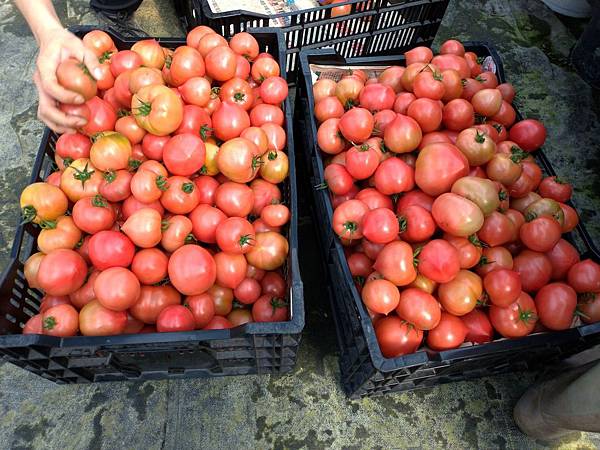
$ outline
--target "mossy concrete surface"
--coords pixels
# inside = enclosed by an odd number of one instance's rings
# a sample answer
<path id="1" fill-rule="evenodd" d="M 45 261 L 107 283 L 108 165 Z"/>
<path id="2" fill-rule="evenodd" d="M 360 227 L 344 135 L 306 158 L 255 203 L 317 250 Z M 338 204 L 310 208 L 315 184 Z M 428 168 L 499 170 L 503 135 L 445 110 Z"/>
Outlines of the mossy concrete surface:
<path id="1" fill-rule="evenodd" d="M 322 282 L 309 262 L 318 255 L 310 223 L 303 221 L 300 238 L 305 282 L 307 324 L 296 370 L 281 377 L 257 376 L 197 380 L 57 386 L 7 363 L 0 366 L 0 448 L 25 449 L 136 449 L 363 448 L 518 449 L 541 448 L 590 449 L 600 446 L 599 435 L 580 433 L 558 442 L 546 443 L 531 440 L 519 432 L 512 419 L 512 408 L 519 397 L 536 378 L 536 373 L 520 373 L 440 386 L 432 389 L 356 401 L 347 400 L 338 383 L 337 349 L 329 309 L 320 288 Z M 437 41 L 450 37 L 493 42 L 504 60 L 507 75 L 518 90 L 517 105 L 526 116 L 542 118 L 549 130 L 547 152 L 561 176 L 576 184 L 575 198 L 596 239 L 600 235 L 596 212 L 599 206 L 598 99 L 568 65 L 568 53 L 575 39 L 564 26 L 541 2 L 522 0 L 493 0 L 477 2 L 451 1 Z M 0 102 L 3 106 L 0 115 L 0 264 L 4 268 L 18 217 L 17 196 L 26 183 L 44 126 L 36 120 L 36 94 L 30 79 L 35 64 L 36 46 L 23 20 L 10 0 L 0 0 Z M 183 35 L 170 0 L 146 0 L 133 18 L 135 24 L 152 35 Z M 85 0 L 59 0 L 54 2 L 65 25 L 99 23 Z"/>

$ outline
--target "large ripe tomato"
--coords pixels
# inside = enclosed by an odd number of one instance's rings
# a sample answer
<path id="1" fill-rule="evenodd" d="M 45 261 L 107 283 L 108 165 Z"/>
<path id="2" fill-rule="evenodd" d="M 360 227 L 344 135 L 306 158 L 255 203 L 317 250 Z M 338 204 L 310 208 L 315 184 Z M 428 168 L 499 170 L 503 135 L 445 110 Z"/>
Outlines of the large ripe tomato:
<path id="1" fill-rule="evenodd" d="M 192 77 L 187 80 L 181 85 L 179 86 L 178 90 L 182 97 L 185 103 L 202 107 L 207 106 L 211 97 L 211 86 L 209 81 L 203 77 Z"/>
<path id="2" fill-rule="evenodd" d="M 418 288 L 408 288 L 401 292 L 400 300 L 396 310 L 399 317 L 410 323 L 420 330 L 430 330 L 438 325 L 441 318 L 441 310 L 440 305 L 432 295 Z"/>
<path id="3" fill-rule="evenodd" d="M 60 337 L 74 336 L 79 329 L 79 315 L 76 309 L 71 304 L 62 304 L 51 307 L 43 312 L 41 318 L 43 334 Z"/>
<path id="4" fill-rule="evenodd" d="M 344 196 L 353 189 L 355 180 L 353 178 L 347 170 L 346 167 L 340 164 L 332 163 L 327 166 L 324 171 L 324 181 L 331 193 L 338 196 Z"/>
<path id="5" fill-rule="evenodd" d="M 277 106 L 263 103 L 255 106 L 252 109 L 249 116 L 252 126 L 256 126 L 259 127 L 266 123 L 274 123 L 278 125 L 283 126 L 284 122 L 284 114 L 281 108 Z"/>
<path id="6" fill-rule="evenodd" d="M 501 153 L 496 153 L 488 162 L 486 168 L 486 173 L 489 178 L 495 181 L 497 181 L 505 185 L 512 185 L 518 180 L 522 172 L 522 168 L 520 164 L 512 159 L 509 155 Z"/>
<path id="7" fill-rule="evenodd" d="M 40 232 L 37 239 L 38 249 L 44 253 L 48 253 L 53 250 L 62 248 L 67 249 L 73 249 L 80 241 L 82 234 L 80 230 L 76 225 L 72 217 L 68 216 L 60 216 L 54 221 L 45 221 L 41 223 L 42 230 Z"/>
<path id="8" fill-rule="evenodd" d="M 386 315 L 397 308 L 400 298 L 400 294 L 397 287 L 389 281 L 384 279 L 368 281 L 363 287 L 361 294 L 364 304 L 372 311 L 377 313 Z"/>
<path id="9" fill-rule="evenodd" d="M 248 263 L 260 269 L 267 270 L 274 270 L 280 267 L 286 261 L 289 249 L 289 245 L 287 239 L 279 233 L 272 231 L 256 233 L 254 244 L 251 249 L 246 255 Z"/>
<path id="10" fill-rule="evenodd" d="M 261 280 L 261 286 L 263 294 L 269 294 L 280 297 L 284 296 L 287 289 L 287 285 L 284 279 L 279 273 L 275 272 L 263 272 L 263 276 Z M 248 268 L 255 267 L 249 265 Z"/>
<path id="11" fill-rule="evenodd" d="M 365 204 L 359 200 L 352 199 L 344 202 L 336 208 L 333 214 L 333 227 L 335 232 L 340 238 L 353 239 L 360 239 L 363 235 L 362 228 L 362 224 L 364 217 L 369 210 L 366 204 Z"/>
<path id="12" fill-rule="evenodd" d="M 460 262 L 458 252 L 455 247 L 446 241 L 441 239 L 434 239 L 424 245 L 418 255 L 418 271 L 428 278 L 439 283 L 446 283 L 452 280 L 458 273 L 460 269 Z"/>
<path id="13" fill-rule="evenodd" d="M 189 47 L 197 48 L 200 40 L 207 34 L 215 34 L 215 31 L 211 27 L 200 25 L 195 27 L 187 34 L 186 38 L 186 42 Z"/>
<path id="14" fill-rule="evenodd" d="M 104 132 L 96 137 L 90 151 L 90 160 L 94 167 L 102 171 L 119 170 L 128 168 L 129 160 L 131 157 L 131 144 L 125 136 L 116 132 Z"/>
<path id="15" fill-rule="evenodd" d="M 89 137 L 79 133 L 67 133 L 60 135 L 56 142 L 55 147 L 56 154 L 61 157 L 66 165 L 70 164 L 73 160 L 81 158 L 89 158 L 89 154 L 92 143 Z"/>
<path id="16" fill-rule="evenodd" d="M 467 158 L 462 154 L 458 148 L 451 144 L 443 143 L 433 143 L 422 149 L 419 154 L 416 162 L 415 173 L 415 181 L 421 190 L 432 196 L 436 196 L 445 192 L 449 192 L 455 181 L 469 174 L 469 164 Z"/>
<path id="17" fill-rule="evenodd" d="M 529 334 L 534 330 L 538 316 L 536 305 L 531 297 L 525 292 L 521 292 L 517 300 L 507 307 L 490 306 L 489 313 L 490 320 L 493 326 L 503 337 L 510 338 L 515 338 L 525 336 Z"/>
<path id="18" fill-rule="evenodd" d="M 551 283 L 541 288 L 535 296 L 535 303 L 538 313 L 539 319 L 542 325 L 551 330 L 562 330 L 570 328 L 574 317 L 577 305 L 577 295 L 574 289 L 567 284 L 558 282 L 559 283 Z"/>
<path id="19" fill-rule="evenodd" d="M 224 82 L 234 77 L 236 72 L 237 60 L 236 55 L 233 50 L 226 46 L 217 46 L 208 52 L 205 57 L 206 74 L 213 80 Z"/>
<path id="20" fill-rule="evenodd" d="M 500 246 L 498 247 L 490 247 L 482 249 L 482 255 L 478 265 L 475 271 L 482 277 L 492 271 L 504 268 L 512 270 L 514 263 L 511 253 L 504 247 Z"/>
<path id="21" fill-rule="evenodd" d="M 69 299 L 72 305 L 76 308 L 80 310 L 87 304 L 96 299 L 96 296 L 94 290 L 94 284 L 96 279 L 100 272 L 95 270 L 90 273 L 85 283 L 81 288 L 74 292 L 69 295 Z"/>
<path id="22" fill-rule="evenodd" d="M 221 316 L 225 316 L 230 313 L 233 307 L 233 291 L 230 287 L 225 287 L 215 284 L 206 292 L 212 297 L 215 307 L 215 314 Z"/>
<path id="23" fill-rule="evenodd" d="M 81 96 L 85 101 L 89 100 L 95 96 L 97 92 L 97 86 L 96 81 L 87 69 L 85 64 L 74 58 L 69 58 L 60 62 L 56 70 L 56 78 L 59 84 L 67 90 L 75 92 Z"/>
<path id="24" fill-rule="evenodd" d="M 468 332 L 467 328 L 460 318 L 446 312 L 441 312 L 441 318 L 438 325 L 429 331 L 427 338 L 427 344 L 431 349 L 439 351 L 451 349 L 459 347 L 464 342 Z"/>
<path id="25" fill-rule="evenodd" d="M 495 89 L 485 89 L 480 90 L 473 95 L 471 102 L 476 113 L 488 117 L 492 117 L 499 113 L 502 103 L 502 96 L 499 90 Z"/>
<path id="26" fill-rule="evenodd" d="M 269 295 L 263 295 L 252 305 L 252 316 L 255 322 L 280 322 L 288 320 L 289 314 L 289 309 L 286 301 L 280 298 Z"/>
<path id="27" fill-rule="evenodd" d="M 494 331 L 490 322 L 486 314 L 482 310 L 474 309 L 469 313 L 460 317 L 460 318 L 467 329 L 467 334 L 465 338 L 465 342 L 471 342 L 479 344 L 489 342 L 493 339 Z"/>
<path id="28" fill-rule="evenodd" d="M 162 229 L 161 246 L 168 252 L 172 252 L 191 241 L 193 236 L 191 234 L 193 227 L 193 223 L 188 217 L 181 215 L 176 215 L 162 221 Z"/>
<path id="29" fill-rule="evenodd" d="M 399 114 L 406 115 L 408 108 L 412 102 L 416 100 L 415 95 L 410 92 L 400 92 L 396 97 L 393 107 L 393 111 Z"/>
<path id="30" fill-rule="evenodd" d="M 115 126 L 115 131 L 121 134 L 127 138 L 132 145 L 141 143 L 146 133 L 146 131 L 140 127 L 134 117 L 130 116 L 123 116 L 116 121 Z"/>
<path id="31" fill-rule="evenodd" d="M 101 30 L 92 30 L 84 35 L 82 39 L 84 46 L 92 50 L 99 59 L 106 59 L 116 52 L 116 47 L 111 37 L 105 32 Z"/>
<path id="32" fill-rule="evenodd" d="M 67 295 L 77 290 L 84 284 L 87 273 L 87 267 L 83 258 L 75 251 L 68 249 L 56 249 L 44 256 L 39 265 L 36 279 L 40 288 L 50 295 L 54 295 L 58 296 Z"/>
<path id="33" fill-rule="evenodd" d="M 254 91 L 250 85 L 246 80 L 235 77 L 221 85 L 219 92 L 219 96 L 222 102 L 227 102 L 238 105 L 247 111 L 253 106 L 255 99 Z"/>
<path id="34" fill-rule="evenodd" d="M 448 54 L 441 54 L 436 56 L 431 60 L 431 64 L 432 64 L 440 70 L 444 70 L 451 69 L 456 70 L 460 74 L 461 78 L 465 78 L 469 77 L 471 72 L 469 67 L 466 61 L 463 57 L 456 54 L 446 53 Z"/>
<path id="35" fill-rule="evenodd" d="M 399 318 L 395 316 L 391 316 L 380 319 L 375 326 L 375 333 L 383 356 L 387 358 L 394 358 L 403 355 L 413 353 L 418 349 L 423 339 L 423 332 Z"/>
<path id="36" fill-rule="evenodd" d="M 516 142 L 518 146 L 522 148 L 523 150 L 531 152 L 539 148 L 544 144 L 546 137 L 546 130 L 544 126 L 540 121 L 533 119 L 527 119 L 516 123 L 511 128 L 509 134 L 510 140 Z"/>
<path id="37" fill-rule="evenodd" d="M 22 334 L 43 334 L 42 321 L 42 313 L 30 317 L 24 325 L 22 330 Z"/>
<path id="38" fill-rule="evenodd" d="M 79 327 L 82 335 L 87 336 L 104 336 L 122 334 L 127 324 L 127 312 L 123 311 L 114 311 L 102 306 L 98 300 L 93 300 L 82 308 L 79 314 Z"/>
<path id="39" fill-rule="evenodd" d="M 160 250 L 156 248 L 151 248 L 138 251 L 134 257 L 131 266 L 131 270 L 142 284 L 146 284 L 148 285 L 160 282 L 167 276 L 168 257 Z"/>
<path id="40" fill-rule="evenodd" d="M 229 43 L 230 48 L 237 54 L 242 56 L 252 61 L 258 56 L 259 52 L 259 45 L 256 39 L 250 34 L 246 32 L 240 32 L 233 35 Z"/>
<path id="41" fill-rule="evenodd" d="M 360 93 L 359 98 L 359 105 L 373 113 L 383 110 L 391 110 L 393 107 L 395 99 L 395 91 L 389 86 L 379 83 L 375 83 L 364 87 Z"/>
<path id="42" fill-rule="evenodd" d="M 365 215 L 362 223 L 363 231 L 363 236 L 373 243 L 385 244 L 397 239 L 400 229 L 397 217 L 391 209 L 385 208 L 370 209 Z"/>
<path id="43" fill-rule="evenodd" d="M 550 261 L 545 254 L 529 250 L 524 250 L 513 260 L 513 269 L 520 274 L 523 292 L 536 292 L 549 282 L 552 274 L 552 266 Z"/>
<path id="44" fill-rule="evenodd" d="M 261 155 L 259 149 L 254 143 L 247 139 L 241 137 L 232 139 L 221 145 L 217 158 L 217 163 L 219 171 L 233 181 L 239 183 L 245 183 L 250 181 L 255 177 L 262 162 Z"/>
<path id="45" fill-rule="evenodd" d="M 216 281 L 219 286 L 235 289 L 245 278 L 247 269 L 247 262 L 245 257 L 241 254 L 218 252 L 213 256 L 216 266 Z"/>
<path id="46" fill-rule="evenodd" d="M 139 202 L 134 196 L 130 196 L 122 203 L 121 208 L 121 215 L 122 219 L 126 220 L 133 214 L 139 210 L 149 208 L 153 209 L 157 212 L 162 216 L 164 213 L 164 209 L 160 202 L 156 201 L 151 203 L 145 203 Z"/>
<path id="47" fill-rule="evenodd" d="M 547 252 L 551 250 L 561 238 L 562 230 L 560 224 L 553 218 L 546 216 L 541 216 L 523 224 L 520 229 L 519 235 L 523 244 L 532 250 L 540 252 Z"/>
<path id="48" fill-rule="evenodd" d="M 198 40 L 197 46 L 195 46 L 201 54 L 204 59 L 211 50 L 219 46 L 228 46 L 226 39 L 222 36 L 218 34 L 213 31 L 212 33 L 207 32 L 201 37 Z"/>
<path id="49" fill-rule="evenodd" d="M 196 329 L 200 329 L 206 326 L 212 319 L 215 315 L 215 306 L 212 297 L 207 293 L 203 293 L 203 294 L 186 297 L 184 304 L 192 313 L 195 319 Z"/>
<path id="50" fill-rule="evenodd" d="M 245 110 L 239 105 L 223 101 L 216 111 L 212 115 L 212 120 L 214 131 L 214 135 L 221 140 L 226 141 L 240 136 L 241 132 L 250 126 L 250 118 Z"/>
<path id="51" fill-rule="evenodd" d="M 428 98 L 418 98 L 409 105 L 406 114 L 417 122 L 423 133 L 433 132 L 439 128 L 442 121 L 442 107 L 439 101 Z"/>
<path id="52" fill-rule="evenodd" d="M 446 192 L 439 196 L 434 202 L 432 208 L 432 215 L 438 226 L 446 232 L 455 236 L 464 237 L 470 236 L 480 230 L 484 222 L 484 217 L 480 208 L 473 202 L 459 195 Z"/>
<path id="53" fill-rule="evenodd" d="M 320 125 L 317 131 L 317 142 L 319 147 L 324 153 L 331 154 L 337 154 L 343 151 L 346 147 L 346 142 L 342 136 L 339 127 L 340 119 L 334 118 L 328 119 Z"/>
<path id="54" fill-rule="evenodd" d="M 571 198 L 573 188 L 569 183 L 555 176 L 544 178 L 539 185 L 539 193 L 542 197 L 547 198 L 551 198 L 559 202 L 563 203 L 567 201 Z"/>
<path id="55" fill-rule="evenodd" d="M 44 221 L 51 221 L 56 219 L 65 213 L 68 207 L 68 199 L 60 188 L 47 183 L 38 182 L 27 185 L 22 192 L 20 198 L 20 205 L 24 222 L 33 222 L 38 224 Z"/>
<path id="56" fill-rule="evenodd" d="M 100 270 L 104 270 L 113 267 L 127 267 L 131 264 L 135 251 L 135 247 L 129 238 L 122 233 L 117 231 L 110 230 L 106 231 L 102 231 L 92 236 L 89 242 L 89 257 L 94 267 Z"/>
<path id="57" fill-rule="evenodd" d="M 442 122 L 447 129 L 457 131 L 461 131 L 472 126 L 475 120 L 474 111 L 473 107 L 470 102 L 464 99 L 455 99 L 450 101 L 444 106 L 442 114 Z"/>
<path id="58" fill-rule="evenodd" d="M 372 188 L 363 188 L 352 197 L 362 201 L 370 208 L 368 209 L 387 208 L 393 211 L 393 203 L 389 196 L 383 194 L 376 189 Z"/>
<path id="59" fill-rule="evenodd" d="M 165 62 L 165 55 L 163 50 L 159 43 L 154 39 L 147 39 L 145 40 L 141 40 L 135 43 L 131 48 L 131 50 L 137 53 L 141 57 L 143 66 L 159 69 L 162 69 Z"/>
<path id="60" fill-rule="evenodd" d="M 374 175 L 374 181 L 376 189 L 383 194 L 390 195 L 409 191 L 413 189 L 415 181 L 414 174 L 414 170 L 407 164 L 399 158 L 389 158 L 379 164 Z"/>
<path id="61" fill-rule="evenodd" d="M 398 219 L 400 223 L 400 235 L 402 239 L 408 242 L 423 242 L 429 239 L 434 233 L 436 229 L 436 225 L 432 216 L 428 210 L 418 205 L 410 205 L 398 211 Z"/>
<path id="62" fill-rule="evenodd" d="M 136 302 L 140 294 L 140 282 L 133 272 L 123 267 L 112 267 L 101 272 L 97 277 L 94 283 L 94 291 L 96 298 L 104 307 L 114 311 L 125 311 Z"/>
<path id="63" fill-rule="evenodd" d="M 451 281 L 439 285 L 437 294 L 440 302 L 444 309 L 446 311 L 457 316 L 465 315 L 474 309 L 483 292 L 482 279 L 472 271 L 461 269 Z"/>
<path id="64" fill-rule="evenodd" d="M 218 187 L 215 193 L 215 205 L 228 216 L 245 217 L 252 211 L 254 204 L 254 194 L 253 189 L 244 184 L 232 182 L 225 182 Z"/>
<path id="65" fill-rule="evenodd" d="M 98 194 L 100 185 L 103 179 L 101 173 L 92 165 L 88 159 L 82 158 L 74 161 L 63 172 L 61 176 L 61 189 L 73 203 L 84 197 L 92 197 Z M 58 200 L 59 195 L 54 195 L 51 189 L 42 190 L 52 196 L 50 199 Z M 29 204 L 23 202 L 24 191 L 21 202 L 22 208 Z M 59 206 L 62 204 L 58 202 L 54 206 Z M 30 185 L 29 189 L 34 190 Z M 43 209 L 44 204 L 40 203 Z M 32 196 L 32 199 L 36 197 Z"/>
<path id="66" fill-rule="evenodd" d="M 91 235 L 103 230 L 109 230 L 113 225 L 116 219 L 116 211 L 101 195 L 97 194 L 96 196 L 83 198 L 77 201 L 74 206 L 72 212 L 73 220 L 79 229 Z"/>
<path id="67" fill-rule="evenodd" d="M 206 153 L 205 144 L 199 136 L 189 133 L 184 133 L 173 136 L 165 145 L 163 151 L 163 161 L 169 172 L 174 175 L 189 176 L 200 170 L 205 163 Z"/>
<path id="68" fill-rule="evenodd" d="M 395 94 L 400 93 L 403 89 L 401 79 L 402 75 L 405 70 L 405 67 L 397 66 L 390 66 L 381 73 L 378 78 L 378 82 L 383 85 L 392 88 Z"/>
<path id="69" fill-rule="evenodd" d="M 192 232 L 195 238 L 201 242 L 210 243 L 216 243 L 216 231 L 221 224 L 227 219 L 227 216 L 219 209 L 206 204 L 200 204 L 190 213 L 189 217 L 192 223 Z"/>
<path id="70" fill-rule="evenodd" d="M 525 219 L 530 221 L 538 217 L 542 217 L 546 216 L 555 219 L 562 227 L 564 224 L 564 213 L 559 203 L 549 198 L 542 198 L 531 203 L 523 212 Z"/>
<path id="71" fill-rule="evenodd" d="M 162 286 L 141 286 L 140 294 L 136 303 L 130 307 L 129 311 L 133 317 L 147 324 L 155 324 L 158 316 L 163 309 L 168 306 L 180 304 L 180 294 L 170 285 Z"/>
<path id="72" fill-rule="evenodd" d="M 117 115 L 116 112 L 110 104 L 104 100 L 96 96 L 86 102 L 86 105 L 90 112 L 89 117 L 90 117 L 85 126 L 81 128 L 81 131 L 88 136 L 92 136 L 100 132 L 113 130 L 117 119 Z"/>
<path id="73" fill-rule="evenodd" d="M 234 296 L 236 300 L 243 304 L 252 304 L 257 301 L 260 296 L 262 291 L 260 283 L 256 279 L 250 278 L 245 278 L 234 290 Z"/>
<path id="74" fill-rule="evenodd" d="M 112 73 L 115 78 L 121 74 L 127 71 L 140 67 L 143 63 L 141 56 L 135 52 L 131 50 L 121 50 L 111 56 L 110 61 L 110 68 Z"/>
<path id="75" fill-rule="evenodd" d="M 568 273 L 568 283 L 577 293 L 596 292 L 600 292 L 600 265 L 590 259 L 586 259 L 573 265 Z"/>
<path id="76" fill-rule="evenodd" d="M 500 269 L 492 271 L 485 275 L 483 282 L 484 283 L 484 287 L 492 304 L 499 307 L 507 307 L 511 304 L 516 301 L 520 294 L 522 289 L 520 275 L 518 272 L 506 269 Z"/>
<path id="77" fill-rule="evenodd" d="M 427 70 L 429 71 L 423 71 L 417 74 L 413 82 L 413 93 L 418 98 L 425 98 L 435 100 L 441 100 L 444 96 L 446 90 L 443 81 L 443 77 L 441 73 Z"/>
<path id="78" fill-rule="evenodd" d="M 514 224 L 508 216 L 497 211 L 495 211 L 486 217 L 482 227 L 481 228 L 478 233 L 478 238 L 483 242 L 489 246 L 494 247 L 503 245 L 513 241 L 515 236 L 518 234 Z"/>
<path id="79" fill-rule="evenodd" d="M 157 136 L 148 132 L 144 137 L 142 141 L 142 150 L 145 156 L 151 160 L 162 161 L 162 156 L 164 147 L 169 140 L 170 140 L 170 136 Z"/>
<path id="80" fill-rule="evenodd" d="M 161 214 L 154 209 L 146 207 L 144 207 L 130 215 L 122 226 L 120 230 L 129 237 L 133 243 L 142 248 L 148 248 L 156 246 L 161 241 Z"/>
<path id="81" fill-rule="evenodd" d="M 204 61 L 200 53 L 195 48 L 187 46 L 180 46 L 175 51 L 172 56 L 169 67 L 170 75 L 170 84 L 176 87 L 183 85 L 188 80 L 194 77 L 202 77 L 205 73 L 205 68 Z"/>
<path id="82" fill-rule="evenodd" d="M 267 150 L 271 151 L 274 150 L 282 150 L 286 147 L 287 139 L 286 133 L 284 129 L 279 125 L 272 123 L 266 123 L 259 126 L 265 133 L 267 137 Z"/>
<path id="83" fill-rule="evenodd" d="M 252 65 L 251 70 L 251 75 L 253 80 L 259 83 L 270 77 L 280 75 L 280 68 L 278 63 L 272 58 L 265 58 L 258 58 Z"/>
<path id="84" fill-rule="evenodd" d="M 183 116 L 183 103 L 179 96 L 168 87 L 160 85 L 142 87 L 133 98 L 132 96 L 131 109 L 139 126 L 143 128 L 148 132 L 160 136 L 165 136 L 171 133 L 177 129 L 181 123 Z"/>
<path id="85" fill-rule="evenodd" d="M 444 86 L 444 94 L 441 99 L 446 103 L 452 100 L 460 98 L 463 92 L 462 80 L 459 73 L 453 69 L 448 69 L 441 72 L 442 82 Z"/>
<path id="86" fill-rule="evenodd" d="M 168 268 L 169 277 L 173 285 L 177 290 L 185 295 L 197 295 L 206 291 L 215 283 L 216 277 L 216 264 L 211 254 L 203 248 L 197 245 L 184 245 L 173 253 L 170 258 Z"/>
<path id="87" fill-rule="evenodd" d="M 452 39 L 444 41 L 440 47 L 439 53 L 443 55 L 444 54 L 452 54 L 460 56 L 465 56 L 465 49 L 463 45 L 460 41 Z"/>
<path id="88" fill-rule="evenodd" d="M 189 214 L 199 203 L 199 194 L 194 182 L 185 177 L 177 176 L 172 176 L 167 179 L 167 189 L 161 196 L 160 201 L 166 210 L 174 214 Z"/>
<path id="89" fill-rule="evenodd" d="M 574 246 L 564 239 L 560 239 L 551 250 L 545 253 L 552 265 L 552 273 L 551 280 L 562 280 L 566 278 L 567 274 L 571 267 L 580 261 L 580 256 L 578 251 Z"/>
<path id="90" fill-rule="evenodd" d="M 346 153 L 346 162 L 345 167 L 349 174 L 354 178 L 360 180 L 368 178 L 372 175 L 378 167 L 380 160 L 377 151 L 372 147 L 365 143 L 366 144 L 352 146 Z"/>
<path id="91" fill-rule="evenodd" d="M 333 80 L 324 78 L 318 80 L 313 84 L 312 88 L 313 92 L 314 102 L 317 103 L 322 99 L 326 97 L 335 96 L 335 94 L 337 83 Z"/>
<path id="92" fill-rule="evenodd" d="M 413 118 L 399 113 L 394 120 L 386 126 L 384 133 L 384 141 L 387 149 L 395 153 L 404 153 L 413 151 L 418 147 L 422 137 L 422 132 L 418 123 Z"/>
<path id="93" fill-rule="evenodd" d="M 189 309 L 182 305 L 169 305 L 162 310 L 159 314 L 156 321 L 156 327 L 158 332 L 170 332 L 191 331 L 195 329 L 196 324 L 194 316 Z"/>
<path id="94" fill-rule="evenodd" d="M 410 65 L 416 62 L 429 63 L 433 57 L 433 51 L 428 47 L 423 46 L 419 46 L 407 51 L 404 53 L 406 65 Z"/>
<path id="95" fill-rule="evenodd" d="M 270 204 L 281 203 L 282 199 L 282 195 L 278 186 L 261 179 L 254 179 L 250 185 L 250 187 L 253 193 L 254 201 L 252 209 L 252 214 L 259 216 L 264 206 Z"/>
<path id="96" fill-rule="evenodd" d="M 373 268 L 380 273 L 388 280 L 397 286 L 404 286 L 413 282 L 416 277 L 416 271 L 413 262 L 413 252 L 412 248 L 408 243 L 401 241 L 394 241 L 387 244 L 378 254 Z"/>
<path id="97" fill-rule="evenodd" d="M 279 76 L 273 76 L 265 79 L 261 84 L 259 89 L 260 97 L 264 103 L 275 105 L 279 105 L 288 97 L 288 85 L 285 79 Z"/>
<path id="98" fill-rule="evenodd" d="M 291 214 L 289 209 L 287 206 L 280 204 L 272 204 L 264 207 L 261 213 L 260 217 L 268 226 L 275 227 L 280 227 L 284 225 L 289 222 Z"/>
<path id="99" fill-rule="evenodd" d="M 222 251 L 233 254 L 244 254 L 249 252 L 253 247 L 255 239 L 254 227 L 245 219 L 238 217 L 230 217 L 219 224 L 216 230 L 216 242 Z"/>
<path id="100" fill-rule="evenodd" d="M 132 71 L 129 75 L 129 92 L 133 95 L 137 94 L 141 88 L 147 86 L 158 85 L 162 85 L 166 84 L 160 71 L 156 69 L 145 67 L 141 67 Z"/>
<path id="101" fill-rule="evenodd" d="M 202 107 L 195 105 L 185 105 L 183 108 L 183 118 L 178 128 L 174 132 L 175 135 L 186 133 L 191 133 L 197 137 L 201 137 L 203 141 L 207 140 L 212 134 L 212 120 L 208 112 Z"/>

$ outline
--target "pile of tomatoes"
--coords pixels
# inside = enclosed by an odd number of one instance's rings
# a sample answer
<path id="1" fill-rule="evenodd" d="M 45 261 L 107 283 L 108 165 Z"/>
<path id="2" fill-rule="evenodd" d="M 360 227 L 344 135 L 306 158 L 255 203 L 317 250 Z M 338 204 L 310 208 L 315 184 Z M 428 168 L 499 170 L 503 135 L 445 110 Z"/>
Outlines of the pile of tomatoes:
<path id="1" fill-rule="evenodd" d="M 454 39 L 442 44 L 439 55 L 435 56 L 429 48 L 417 47 L 405 53 L 406 67 L 392 66 L 369 78 L 365 70 L 350 70 L 337 82 L 322 76 L 313 86 L 318 145 L 326 156 L 324 178 L 334 209 L 332 226 L 343 245 L 352 276 L 373 321 L 376 335 L 384 357 L 394 357 L 416 351 L 423 343 L 435 351 L 456 348 L 465 342 L 486 343 L 498 337 L 515 338 L 546 330 L 564 330 L 576 324 L 578 315 L 584 323 L 600 321 L 600 265 L 589 259 L 581 261 L 577 249 L 561 236 L 575 228 L 579 217 L 568 204 L 573 187 L 557 177 L 545 177 L 531 154 L 545 142 L 546 130 L 538 120 L 528 119 L 516 123 L 516 113 L 511 104 L 516 92 L 510 83 L 499 83 L 494 72 L 484 71 L 476 55 Z"/>
<path id="2" fill-rule="evenodd" d="M 251 322 L 288 321 L 287 284 L 281 272 L 290 247 L 285 235 L 291 212 L 283 202 L 280 185 L 288 177 L 289 163 L 285 150 L 287 140 L 282 105 L 289 91 L 277 61 L 268 53 L 259 53 L 259 43 L 249 33 L 239 33 L 228 41 L 207 27 L 197 27 L 188 34 L 186 44 L 171 51 L 154 40 L 140 40 L 128 50 L 117 51 L 109 34 L 96 29 L 83 37 L 84 44 L 96 53 L 104 75 L 95 80 L 80 61 L 70 59 L 59 64 L 56 77 L 62 86 L 81 95 L 87 101 L 80 105 L 59 105 L 63 111 L 86 118 L 87 124 L 75 133 L 62 133 L 56 142 L 55 161 L 58 169 L 45 180 L 25 187 L 20 202 L 24 218 L 40 227 L 37 243 L 39 250 L 26 261 L 24 271 L 29 286 L 44 291 L 39 313 L 26 322 L 23 332 L 60 336 L 179 331 L 228 328 Z"/>

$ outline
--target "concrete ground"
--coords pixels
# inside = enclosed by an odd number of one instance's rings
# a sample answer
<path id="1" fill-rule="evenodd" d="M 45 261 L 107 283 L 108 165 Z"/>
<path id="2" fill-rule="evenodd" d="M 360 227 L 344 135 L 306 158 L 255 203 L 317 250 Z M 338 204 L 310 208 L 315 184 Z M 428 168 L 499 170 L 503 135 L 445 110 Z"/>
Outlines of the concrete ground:
<path id="1" fill-rule="evenodd" d="M 531 440 L 519 432 L 512 421 L 512 408 L 521 394 L 535 379 L 536 373 L 521 373 L 441 386 L 433 389 L 349 402 L 338 384 L 337 350 L 327 303 L 319 289 L 319 277 L 304 266 L 307 324 L 296 370 L 282 377 L 254 376 L 223 379 L 57 386 L 7 363 L 0 366 L 0 448 L 101 449 L 165 449 L 326 448 L 505 448 L 514 449 L 547 448 L 587 449 L 600 447 L 600 436 L 581 432 L 559 442 L 545 443 Z M 567 58 L 575 36 L 540 1 L 516 0 L 492 0 L 477 2 L 452 0 L 437 39 L 454 38 L 494 42 L 504 60 L 507 76 L 518 88 L 518 104 L 524 115 L 542 118 L 550 131 L 546 149 L 561 175 L 576 184 L 575 199 L 596 240 L 600 237 L 600 222 L 595 214 L 600 204 L 599 156 L 597 143 L 600 102 L 597 95 L 568 67 Z M 26 25 L 10 0 L 0 0 L 0 105 L 0 237 L 0 268 L 4 268 L 18 217 L 18 194 L 26 183 L 43 128 L 36 118 L 36 93 L 30 80 L 37 49 Z M 170 1 L 146 0 L 133 20 L 151 35 L 182 35 Z M 54 2 L 65 25 L 99 23 L 84 0 L 58 0 Z M 311 225 L 307 223 L 301 228 L 301 248 L 305 260 L 316 257 Z"/>

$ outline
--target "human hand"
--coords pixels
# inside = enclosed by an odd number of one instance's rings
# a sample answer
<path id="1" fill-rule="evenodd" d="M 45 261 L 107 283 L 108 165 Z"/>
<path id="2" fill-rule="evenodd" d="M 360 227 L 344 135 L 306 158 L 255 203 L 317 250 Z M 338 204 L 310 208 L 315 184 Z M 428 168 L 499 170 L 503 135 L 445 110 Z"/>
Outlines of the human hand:
<path id="1" fill-rule="evenodd" d="M 56 28 L 43 34 L 40 39 L 40 49 L 37 61 L 37 68 L 33 76 L 39 95 L 38 118 L 44 122 L 57 133 L 73 132 L 86 124 L 86 120 L 82 117 L 66 114 L 58 108 L 58 103 L 73 104 L 84 104 L 84 98 L 79 94 L 63 88 L 58 82 L 56 72 L 58 65 L 63 61 L 71 57 L 83 62 L 93 76 L 98 77 L 99 63 L 97 56 L 83 45 L 82 41 L 64 28 Z"/>

